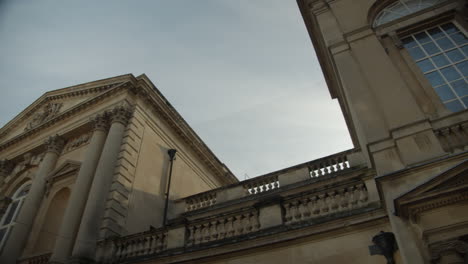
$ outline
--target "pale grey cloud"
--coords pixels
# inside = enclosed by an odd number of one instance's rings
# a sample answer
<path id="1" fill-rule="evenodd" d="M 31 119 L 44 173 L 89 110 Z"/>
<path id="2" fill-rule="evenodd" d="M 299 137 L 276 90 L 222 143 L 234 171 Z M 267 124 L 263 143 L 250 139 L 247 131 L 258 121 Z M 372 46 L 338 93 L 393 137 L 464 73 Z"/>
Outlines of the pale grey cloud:
<path id="1" fill-rule="evenodd" d="M 247 172 L 251 177 L 352 147 L 337 102 L 331 100 L 295 0 L 209 0 L 191 1 L 187 0 L 93 1 L 22 1 L 4 0 L 0 5 L 0 37 L 2 41 L 0 52 L 0 86 L 2 90 L 0 125 L 4 124 L 46 91 L 126 73 L 146 73 L 213 151 L 241 178 Z"/>

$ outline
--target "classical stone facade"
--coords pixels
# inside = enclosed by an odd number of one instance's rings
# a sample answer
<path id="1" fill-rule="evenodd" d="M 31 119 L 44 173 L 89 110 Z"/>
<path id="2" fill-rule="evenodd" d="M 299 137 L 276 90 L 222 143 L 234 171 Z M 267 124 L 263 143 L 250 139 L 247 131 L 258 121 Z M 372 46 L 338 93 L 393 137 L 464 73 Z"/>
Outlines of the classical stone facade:
<path id="1" fill-rule="evenodd" d="M 298 4 L 333 98 L 340 102 L 355 148 L 240 182 L 230 172 L 209 150 L 146 77 L 126 75 L 79 85 L 47 93 L 0 130 L 0 231 L 1 263 L 156 263 L 407 263 L 468 263 L 468 73 L 467 6 L 464 0 L 298 0 Z M 170 191 L 167 220 L 163 219 L 165 199 L 169 183 L 170 166 L 174 166 Z M 177 149 L 175 161 L 168 156 L 169 149 Z"/>

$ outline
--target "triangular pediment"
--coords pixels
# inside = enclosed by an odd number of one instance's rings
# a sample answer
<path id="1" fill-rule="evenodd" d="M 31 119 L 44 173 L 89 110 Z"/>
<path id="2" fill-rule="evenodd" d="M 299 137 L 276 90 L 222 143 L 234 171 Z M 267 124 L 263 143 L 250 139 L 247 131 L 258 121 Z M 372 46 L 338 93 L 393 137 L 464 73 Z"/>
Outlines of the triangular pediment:
<path id="1" fill-rule="evenodd" d="M 468 160 L 465 160 L 443 172 L 433 177 L 394 200 L 397 215 L 405 217 L 413 217 L 417 214 L 424 211 L 466 200 L 468 200 Z"/>
<path id="2" fill-rule="evenodd" d="M 24 110 L 2 128 L 0 130 L 0 141 L 6 141 L 28 131 L 32 130 L 65 113 L 80 105 L 85 104 L 94 98 L 122 84 L 130 81 L 134 76 L 129 74 L 82 84 L 47 92 Z"/>
<path id="3" fill-rule="evenodd" d="M 79 171 L 81 164 L 80 162 L 71 160 L 66 160 L 63 164 L 59 165 L 55 170 L 50 173 L 48 179 L 50 180 L 56 178 L 64 177 L 75 174 Z"/>

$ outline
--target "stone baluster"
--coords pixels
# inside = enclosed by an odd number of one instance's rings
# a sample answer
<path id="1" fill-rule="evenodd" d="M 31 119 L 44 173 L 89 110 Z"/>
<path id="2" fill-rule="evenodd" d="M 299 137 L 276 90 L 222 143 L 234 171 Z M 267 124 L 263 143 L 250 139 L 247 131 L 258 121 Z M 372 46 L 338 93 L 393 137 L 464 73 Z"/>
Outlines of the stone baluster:
<path id="1" fill-rule="evenodd" d="M 56 135 L 48 138 L 45 143 L 46 148 L 46 152 L 37 172 L 33 180 L 32 185 L 21 210 L 15 221 L 22 224 L 15 225 L 3 249 L 0 259 L 0 263 L 15 263 L 20 256 L 29 236 L 31 229 L 45 193 L 47 176 L 55 167 L 58 158 L 64 146 L 65 141 L 61 136 Z"/>
<path id="2" fill-rule="evenodd" d="M 226 225 L 226 237 L 228 238 L 234 236 L 235 231 L 234 230 L 234 218 L 231 216 L 227 218 Z"/>
<path id="3" fill-rule="evenodd" d="M 111 125 L 98 163 L 82 218 L 81 222 L 72 254 L 72 260 L 78 263 L 94 260 L 96 243 L 99 237 L 99 231 L 105 209 L 105 205 L 113 179 L 113 173 L 118 157 L 125 129 L 131 115 L 131 110 L 123 106 L 117 106 L 109 114 L 111 121 Z"/>
<path id="4" fill-rule="evenodd" d="M 89 144 L 73 188 L 70 199 L 66 208 L 60 228 L 50 261 L 50 263 L 64 263 L 70 255 L 74 243 L 73 239 L 76 235 L 85 206 L 93 178 L 104 144 L 107 135 L 108 123 L 107 115 L 100 114 L 92 119 L 93 127 L 93 132 Z"/>
<path id="5" fill-rule="evenodd" d="M 202 229 L 201 231 L 202 225 L 198 224 L 196 225 L 195 226 L 195 234 L 194 238 L 195 240 L 195 244 L 199 244 L 201 243 L 203 238 L 202 237 Z"/>

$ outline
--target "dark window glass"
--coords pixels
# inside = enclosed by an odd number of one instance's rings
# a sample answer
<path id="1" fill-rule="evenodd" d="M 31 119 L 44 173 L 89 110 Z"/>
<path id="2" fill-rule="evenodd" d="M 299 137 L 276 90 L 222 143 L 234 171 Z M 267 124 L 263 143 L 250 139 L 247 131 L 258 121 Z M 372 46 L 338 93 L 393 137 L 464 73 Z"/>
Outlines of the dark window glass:
<path id="1" fill-rule="evenodd" d="M 460 101 L 456 100 L 454 101 L 453 101 L 445 103 L 445 106 L 450 110 L 453 112 L 457 112 L 463 110 L 464 108 Z"/>
<path id="2" fill-rule="evenodd" d="M 441 48 L 441 49 L 446 50 L 450 49 L 454 47 L 455 47 L 455 46 L 452 41 L 445 37 L 437 40 L 436 41 Z"/>
<path id="3" fill-rule="evenodd" d="M 424 44 L 423 47 L 426 52 L 430 55 L 432 55 L 436 53 L 440 52 L 440 50 L 435 44 L 431 42 L 431 43 Z"/>
<path id="4" fill-rule="evenodd" d="M 433 64 L 430 60 L 431 59 L 427 59 L 417 62 L 417 64 L 424 73 L 431 70 L 435 69 L 434 65 Z"/>
<path id="5" fill-rule="evenodd" d="M 460 96 L 468 95 L 468 83 L 463 79 L 452 82 L 451 84 L 457 94 Z"/>
<path id="6" fill-rule="evenodd" d="M 462 100 L 466 107 L 467 106 L 468 108 L 468 96 L 466 96 L 462 98 Z"/>
<path id="7" fill-rule="evenodd" d="M 452 62 L 457 62 L 464 59 L 466 57 L 457 49 L 450 51 L 446 53 L 448 57 L 449 57 Z"/>
<path id="8" fill-rule="evenodd" d="M 454 23 L 449 23 L 441 26 L 443 30 L 450 34 L 451 33 L 458 32 L 459 30 L 452 24 Z"/>
<path id="9" fill-rule="evenodd" d="M 428 78 L 429 81 L 432 85 L 434 87 L 444 84 L 444 81 L 442 77 L 439 73 L 440 72 L 434 71 L 436 72 L 432 72 L 424 75 Z"/>
<path id="10" fill-rule="evenodd" d="M 416 48 L 412 48 L 408 50 L 411 56 L 416 60 L 418 60 L 424 57 L 425 57 L 425 55 L 423 51 L 418 47 L 414 47 Z"/>
<path id="11" fill-rule="evenodd" d="M 432 59 L 437 67 L 441 67 L 449 64 L 449 62 L 445 55 L 443 54 L 442 54 L 432 57 Z"/>
<path id="12" fill-rule="evenodd" d="M 409 49 L 410 48 L 417 46 L 417 44 L 415 40 L 411 37 L 407 37 L 402 40 L 402 42 L 405 48 Z"/>
<path id="13" fill-rule="evenodd" d="M 444 86 L 436 87 L 435 89 L 437 93 L 442 100 L 443 101 L 452 100 L 450 99 L 455 99 L 455 97 L 454 93 L 453 93 L 448 85 L 442 85 Z"/>
<path id="14" fill-rule="evenodd" d="M 468 57 L 468 45 L 466 45 L 461 48 L 463 51 L 466 57 L 467 55 Z"/>
<path id="15" fill-rule="evenodd" d="M 441 69 L 440 70 L 444 76 L 448 81 L 451 81 L 456 80 L 461 78 L 461 76 L 453 66 L 451 66 Z"/>
<path id="16" fill-rule="evenodd" d="M 6 217 L 4 222 L 3 225 L 9 224 L 12 220 L 17 207 L 18 207 L 19 201 L 15 201 L 11 204 Z"/>
<path id="17" fill-rule="evenodd" d="M 468 43 L 468 41 L 466 37 L 460 32 L 452 35 L 451 36 L 455 42 L 456 43 L 459 45 L 462 45 Z"/>
<path id="18" fill-rule="evenodd" d="M 438 28 L 435 28 L 428 30 L 429 34 L 435 39 L 440 38 L 445 36 L 445 34 Z"/>
<path id="19" fill-rule="evenodd" d="M 419 33 L 414 35 L 417 41 L 422 44 L 431 41 L 431 40 L 427 34 L 424 32 Z"/>
<path id="20" fill-rule="evenodd" d="M 465 77 L 468 76 L 468 61 L 466 61 L 456 64 L 456 66 Z"/>
<path id="21" fill-rule="evenodd" d="M 4 229 L 0 229 L 0 243 L 2 241 L 6 234 L 7 230 L 7 228 L 2 228 Z"/>

